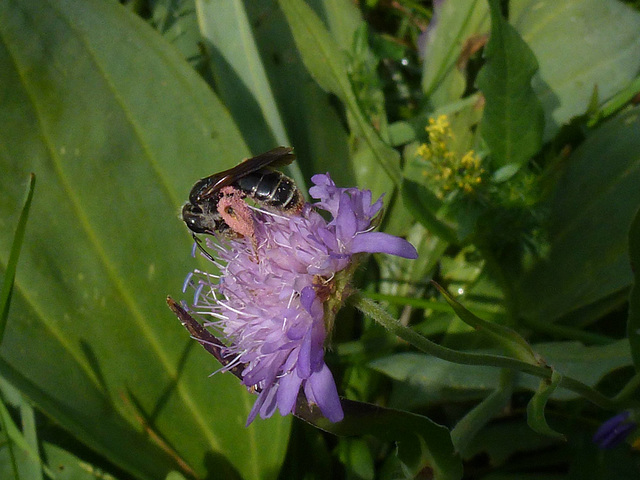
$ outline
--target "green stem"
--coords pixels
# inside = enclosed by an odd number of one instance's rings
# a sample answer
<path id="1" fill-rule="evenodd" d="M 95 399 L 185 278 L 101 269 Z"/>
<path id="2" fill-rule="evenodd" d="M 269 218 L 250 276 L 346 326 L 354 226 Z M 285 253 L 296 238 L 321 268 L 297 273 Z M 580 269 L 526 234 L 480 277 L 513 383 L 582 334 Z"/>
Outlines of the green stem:
<path id="1" fill-rule="evenodd" d="M 451 436 L 452 442 L 456 450 L 464 455 L 469 444 L 475 437 L 479 431 L 509 403 L 513 391 L 515 376 L 513 370 L 507 369 L 502 369 L 500 377 L 500 383 L 497 389 L 485 398 L 462 418 L 451 431 Z"/>
<path id="2" fill-rule="evenodd" d="M 471 365 L 491 366 L 510 369 L 530 374 L 539 378 L 550 379 L 552 374 L 552 369 L 546 366 L 535 365 L 511 358 L 490 354 L 481 354 L 457 351 L 439 345 L 400 323 L 376 303 L 356 292 L 348 299 L 356 308 L 376 321 L 392 333 L 423 352 L 453 363 Z M 603 395 L 581 382 L 569 377 L 563 377 L 560 386 L 579 394 L 596 405 L 606 409 L 614 409 L 619 408 L 617 402 Z"/>
<path id="3" fill-rule="evenodd" d="M 614 398 L 614 401 L 619 402 L 623 402 L 627 400 L 640 386 L 640 373 L 636 373 L 629 381 Z"/>
<path id="4" fill-rule="evenodd" d="M 368 298 L 376 301 L 387 302 L 394 305 L 407 306 L 422 309 L 429 309 L 441 312 L 454 312 L 449 304 L 432 299 L 422 299 L 411 297 L 409 297 L 383 294 L 365 291 L 361 293 Z"/>

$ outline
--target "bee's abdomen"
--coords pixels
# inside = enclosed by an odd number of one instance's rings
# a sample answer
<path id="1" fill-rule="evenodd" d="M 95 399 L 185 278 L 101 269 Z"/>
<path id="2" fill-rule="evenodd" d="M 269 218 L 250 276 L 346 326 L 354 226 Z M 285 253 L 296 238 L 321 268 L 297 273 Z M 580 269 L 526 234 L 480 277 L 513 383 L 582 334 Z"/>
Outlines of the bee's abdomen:
<path id="1" fill-rule="evenodd" d="M 267 171 L 261 170 L 243 177 L 236 182 L 236 186 L 257 202 L 266 207 L 271 207 L 283 211 L 296 210 L 302 205 L 303 201 L 302 197 L 297 187 L 293 181 L 282 173 L 275 171 Z"/>

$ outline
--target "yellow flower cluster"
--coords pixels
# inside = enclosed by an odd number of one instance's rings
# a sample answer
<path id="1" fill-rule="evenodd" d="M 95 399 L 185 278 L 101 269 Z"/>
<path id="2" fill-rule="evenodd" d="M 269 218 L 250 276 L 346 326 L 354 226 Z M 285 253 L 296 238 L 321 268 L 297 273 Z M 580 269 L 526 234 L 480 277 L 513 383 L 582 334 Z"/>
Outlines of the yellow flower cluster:
<path id="1" fill-rule="evenodd" d="M 424 163 L 422 174 L 428 178 L 434 189 L 436 196 L 442 199 L 451 192 L 460 191 L 467 195 L 473 194 L 482 182 L 485 171 L 482 167 L 480 158 L 472 149 L 461 155 L 453 150 L 454 137 L 449 119 L 446 115 L 441 115 L 436 119 L 430 118 L 426 130 L 429 136 L 429 142 L 418 147 L 417 155 Z"/>

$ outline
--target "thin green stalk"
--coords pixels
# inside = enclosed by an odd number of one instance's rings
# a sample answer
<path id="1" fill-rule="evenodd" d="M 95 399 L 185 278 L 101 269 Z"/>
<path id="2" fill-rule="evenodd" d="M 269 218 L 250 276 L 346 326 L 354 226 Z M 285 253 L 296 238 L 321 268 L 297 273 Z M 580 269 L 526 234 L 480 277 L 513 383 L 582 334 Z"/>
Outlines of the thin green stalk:
<path id="1" fill-rule="evenodd" d="M 638 76 L 621 91 L 617 93 L 614 97 L 609 100 L 590 118 L 587 124 L 589 127 L 593 127 L 598 123 L 604 120 L 618 111 L 630 103 L 635 96 L 640 92 L 640 76 Z"/>
<path id="2" fill-rule="evenodd" d="M 8 450 L 11 466 L 15 479 L 19 480 L 20 476 L 14 451 L 14 443 L 9 433 L 9 422 L 11 421 L 9 417 L 4 397 L 0 392 L 0 425 L 6 437 L 6 443 Z"/>
<path id="3" fill-rule="evenodd" d="M 18 260 L 23 242 L 30 208 L 34 193 L 35 185 L 35 174 L 31 173 L 22 208 L 11 247 L 3 281 L 0 291 L 0 343 L 1 343 L 7 323 Z"/>
<path id="4" fill-rule="evenodd" d="M 426 299 L 383 294 L 372 292 L 365 292 L 367 291 L 361 293 L 368 298 L 377 301 L 383 301 L 391 304 L 403 306 L 409 306 L 422 309 L 429 309 L 442 312 L 453 312 L 452 307 L 445 303 L 431 299 Z"/>
<path id="5" fill-rule="evenodd" d="M 614 398 L 613 400 L 620 403 L 625 401 L 631 397 L 634 393 L 640 386 L 640 373 L 636 373 Z"/>
<path id="6" fill-rule="evenodd" d="M 462 352 L 446 348 L 431 341 L 409 328 L 404 326 L 373 301 L 356 292 L 351 296 L 349 300 L 353 306 L 379 323 L 389 331 L 423 352 L 453 363 L 461 364 L 490 366 L 510 369 L 530 374 L 539 378 L 550 379 L 552 374 L 552 369 L 547 366 L 535 365 L 511 358 L 497 355 Z M 560 386 L 577 393 L 601 408 L 610 409 L 618 408 L 617 402 L 603 395 L 581 382 L 570 377 L 563 377 Z"/>
<path id="7" fill-rule="evenodd" d="M 480 430 L 492 419 L 509 403 L 513 391 L 514 383 L 514 371 L 509 369 L 502 369 L 500 377 L 500 383 L 497 389 L 487 396 L 461 419 L 451 431 L 451 436 L 452 442 L 456 450 L 464 455 L 465 451 L 469 444 L 475 437 Z"/>

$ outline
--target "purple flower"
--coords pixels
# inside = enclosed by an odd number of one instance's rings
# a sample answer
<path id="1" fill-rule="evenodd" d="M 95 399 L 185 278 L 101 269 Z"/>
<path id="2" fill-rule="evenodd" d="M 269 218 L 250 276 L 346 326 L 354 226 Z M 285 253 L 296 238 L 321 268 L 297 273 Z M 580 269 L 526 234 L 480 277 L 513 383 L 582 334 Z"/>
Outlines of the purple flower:
<path id="1" fill-rule="evenodd" d="M 221 355 L 232 360 L 221 370 L 227 370 L 243 364 L 242 383 L 259 394 L 246 423 L 251 423 L 258 414 L 263 418 L 270 417 L 277 408 L 282 416 L 292 413 L 301 390 L 310 404 L 317 405 L 324 416 L 334 423 L 340 421 L 344 416 L 333 377 L 324 361 L 324 345 L 338 305 L 348 296 L 348 279 L 354 270 L 356 254 L 381 252 L 408 258 L 418 258 L 415 248 L 405 240 L 386 234 L 372 231 L 374 218 L 382 208 L 382 199 L 372 203 L 371 191 L 337 187 L 328 174 L 314 176 L 310 195 L 319 202 L 305 205 L 299 215 L 289 216 L 257 209 L 253 210 L 252 236 L 229 238 L 220 236 L 215 243 L 207 238 L 207 245 L 218 254 L 216 264 L 220 271 L 219 276 L 196 270 L 187 283 L 195 289 L 193 312 L 208 318 L 205 325 L 213 328 L 225 344 Z M 329 222 L 318 213 L 318 208 L 327 211 L 331 217 Z"/>
<path id="2" fill-rule="evenodd" d="M 637 425 L 631 418 L 631 411 L 624 411 L 620 413 L 604 422 L 599 428 L 592 439 L 600 448 L 605 449 L 613 448 L 623 442 L 632 431 L 636 429 Z"/>

